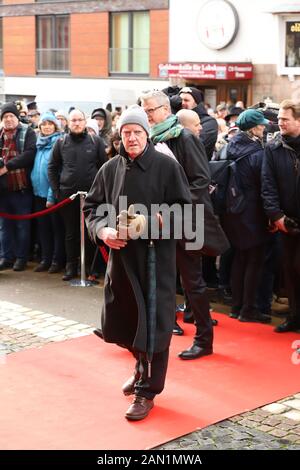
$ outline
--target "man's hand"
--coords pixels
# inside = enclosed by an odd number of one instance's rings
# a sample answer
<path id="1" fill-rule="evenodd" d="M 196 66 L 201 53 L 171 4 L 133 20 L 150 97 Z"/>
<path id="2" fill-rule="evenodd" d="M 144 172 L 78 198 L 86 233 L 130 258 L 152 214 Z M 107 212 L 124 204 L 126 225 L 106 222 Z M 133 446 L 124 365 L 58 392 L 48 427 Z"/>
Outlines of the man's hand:
<path id="1" fill-rule="evenodd" d="M 127 245 L 127 241 L 118 238 L 118 234 L 117 230 L 114 229 L 109 227 L 105 227 L 100 230 L 97 234 L 98 238 L 99 238 L 108 246 L 113 249 L 119 250 Z"/>
<path id="2" fill-rule="evenodd" d="M 144 232 L 146 228 L 146 219 L 144 215 L 134 213 L 134 205 L 130 205 L 127 211 L 123 209 L 118 216 L 118 224 L 117 228 L 118 232 L 118 237 L 125 240 L 132 239 L 136 239 L 140 237 Z"/>
<path id="3" fill-rule="evenodd" d="M 53 206 L 54 204 L 54 202 L 47 201 L 46 204 L 46 208 L 49 208 Z"/>
<path id="4" fill-rule="evenodd" d="M 4 167 L 0 168 L 0 176 L 1 176 L 7 173 L 8 171 L 6 167 L 7 166 L 2 166 Z"/>
<path id="5" fill-rule="evenodd" d="M 277 230 L 281 231 L 285 233 L 288 233 L 288 231 L 286 227 L 284 222 L 285 218 L 284 215 L 283 217 L 274 222 L 274 225 L 279 229 Z"/>

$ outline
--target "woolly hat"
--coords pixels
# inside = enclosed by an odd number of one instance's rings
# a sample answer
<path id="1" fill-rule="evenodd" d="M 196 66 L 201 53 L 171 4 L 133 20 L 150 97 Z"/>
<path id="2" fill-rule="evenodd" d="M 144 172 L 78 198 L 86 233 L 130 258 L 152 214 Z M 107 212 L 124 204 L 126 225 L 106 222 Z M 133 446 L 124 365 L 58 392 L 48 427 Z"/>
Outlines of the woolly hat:
<path id="1" fill-rule="evenodd" d="M 142 108 L 136 104 L 131 106 L 122 113 L 117 123 L 117 127 L 120 133 L 123 126 L 127 124 L 135 124 L 139 125 L 144 128 L 149 137 L 150 129 L 150 128 L 147 115 L 143 108 Z"/>
<path id="2" fill-rule="evenodd" d="M 194 87 L 184 87 L 180 90 L 179 95 L 182 93 L 187 93 L 191 95 L 194 99 L 197 105 L 201 102 L 203 102 L 203 93 L 198 89 Z"/>
<path id="3" fill-rule="evenodd" d="M 59 110 L 55 112 L 55 113 L 56 118 L 62 118 L 66 120 L 68 120 L 68 113 L 63 110 Z"/>
<path id="4" fill-rule="evenodd" d="M 54 114 L 49 111 L 46 112 L 41 115 L 41 117 L 39 123 L 39 128 L 43 121 L 49 121 L 54 123 L 57 129 L 60 129 L 60 124 L 56 118 Z"/>
<path id="5" fill-rule="evenodd" d="M 241 113 L 236 121 L 236 125 L 242 130 L 245 131 L 255 127 L 258 125 L 268 125 L 269 121 L 265 118 L 262 112 L 255 109 L 247 109 Z"/>
<path id="6" fill-rule="evenodd" d="M 101 117 L 105 119 L 107 118 L 105 117 L 107 117 L 105 112 L 103 108 L 97 108 L 92 111 L 91 118 L 94 119 L 96 117 Z"/>
<path id="7" fill-rule="evenodd" d="M 86 123 L 86 128 L 90 128 L 94 130 L 95 134 L 98 135 L 99 133 L 99 127 L 97 121 L 95 119 L 89 118 Z"/>
<path id="8" fill-rule="evenodd" d="M 3 118 L 4 114 L 8 113 L 12 113 L 13 114 L 19 119 L 19 112 L 17 107 L 14 102 L 9 102 L 5 104 L 4 104 L 1 109 L 1 121 Z"/>

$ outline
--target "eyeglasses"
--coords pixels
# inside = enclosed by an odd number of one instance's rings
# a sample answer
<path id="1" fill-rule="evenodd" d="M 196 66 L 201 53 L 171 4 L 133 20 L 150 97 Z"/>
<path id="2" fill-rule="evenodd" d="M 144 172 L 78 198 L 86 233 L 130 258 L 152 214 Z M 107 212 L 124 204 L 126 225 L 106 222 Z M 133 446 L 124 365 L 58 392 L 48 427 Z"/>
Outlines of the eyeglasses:
<path id="1" fill-rule="evenodd" d="M 158 109 L 164 106 L 165 105 L 162 105 L 158 106 L 154 108 L 150 108 L 147 110 L 145 109 L 146 114 L 148 115 L 152 114 Z"/>

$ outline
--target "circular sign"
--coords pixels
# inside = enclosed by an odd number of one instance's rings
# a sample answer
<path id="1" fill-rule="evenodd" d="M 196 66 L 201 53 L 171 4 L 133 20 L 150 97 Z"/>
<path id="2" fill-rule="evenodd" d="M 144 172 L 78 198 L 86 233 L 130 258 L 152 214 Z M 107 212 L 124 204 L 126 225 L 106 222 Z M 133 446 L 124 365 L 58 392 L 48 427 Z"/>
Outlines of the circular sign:
<path id="1" fill-rule="evenodd" d="M 205 46 L 211 49 L 216 49 L 216 50 L 224 48 L 230 44 L 236 36 L 238 28 L 238 15 L 235 7 L 225 0 L 210 0 L 202 6 L 198 14 L 197 21 L 197 29 L 200 40 Z"/>

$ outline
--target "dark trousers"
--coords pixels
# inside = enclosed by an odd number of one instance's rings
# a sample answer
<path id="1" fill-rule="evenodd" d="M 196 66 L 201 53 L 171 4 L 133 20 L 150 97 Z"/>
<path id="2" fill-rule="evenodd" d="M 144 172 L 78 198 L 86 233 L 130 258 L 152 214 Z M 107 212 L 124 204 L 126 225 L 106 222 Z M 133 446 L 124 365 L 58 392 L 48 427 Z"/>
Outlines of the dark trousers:
<path id="1" fill-rule="evenodd" d="M 135 386 L 135 395 L 146 397 L 148 399 L 152 399 L 163 391 L 164 387 L 167 370 L 169 354 L 169 347 L 165 351 L 153 354 L 153 359 L 151 363 L 150 371 L 149 371 L 145 353 L 140 353 L 130 350 L 136 359 L 135 373 L 139 378 Z"/>
<path id="2" fill-rule="evenodd" d="M 27 261 L 30 243 L 30 220 L 12 220 L 0 218 L 0 230 L 1 256 L 5 259 L 11 261 L 17 258 Z M 18 191 L 7 191 L 0 195 L 0 211 L 6 212 L 12 214 L 18 214 L 22 215 L 31 213 L 32 207 L 32 194 L 31 190 L 22 190 Z"/>
<path id="3" fill-rule="evenodd" d="M 232 276 L 231 280 L 232 284 L 232 295 L 233 299 L 232 304 L 232 312 L 246 316 L 250 316 L 256 312 L 256 295 L 258 286 L 264 261 L 265 244 L 261 244 L 246 250 L 236 249 L 232 269 Z"/>
<path id="4" fill-rule="evenodd" d="M 285 279 L 287 293 L 290 307 L 291 317 L 298 321 L 300 326 L 300 236 L 291 236 L 283 234 L 282 236 L 283 246 L 283 264 Z"/>
<path id="5" fill-rule="evenodd" d="M 234 248 L 230 247 L 227 251 L 220 256 L 219 277 L 219 287 L 222 288 L 226 288 L 230 287 L 231 279 L 231 275 L 232 265 L 234 257 Z"/>
<path id="6" fill-rule="evenodd" d="M 185 250 L 184 242 L 179 241 L 177 244 L 176 255 L 176 263 L 181 277 L 184 290 L 189 301 L 194 316 L 196 328 L 196 334 L 194 340 L 195 344 L 204 348 L 212 348 L 213 338 L 213 328 L 209 308 L 209 301 L 206 289 L 206 285 L 203 278 L 202 271 L 202 258 L 199 252 Z"/>
<path id="7" fill-rule="evenodd" d="M 49 265 L 54 262 L 64 267 L 65 260 L 64 237 L 64 231 L 63 222 L 58 211 L 48 215 L 37 218 L 38 238 L 41 248 L 41 260 Z M 34 196 L 34 206 L 35 212 L 37 212 L 45 209 L 47 200 L 44 198 Z"/>
<path id="8" fill-rule="evenodd" d="M 61 208 L 60 212 L 64 223 L 65 231 L 65 246 L 67 263 L 74 266 L 76 268 L 78 263 L 78 259 L 80 255 L 80 201 L 77 197 L 73 202 Z M 94 254 L 95 248 L 88 236 L 87 230 L 85 225 L 85 257 L 87 266 L 91 266 Z"/>
<path id="9" fill-rule="evenodd" d="M 278 271 L 279 258 L 280 254 L 280 235 L 278 232 L 273 234 L 270 239 L 267 243 L 265 253 L 264 263 L 260 280 L 257 291 L 257 296 L 256 300 L 257 308 L 261 313 L 266 314 L 270 314 L 273 296 L 274 284 L 276 272 Z"/>

